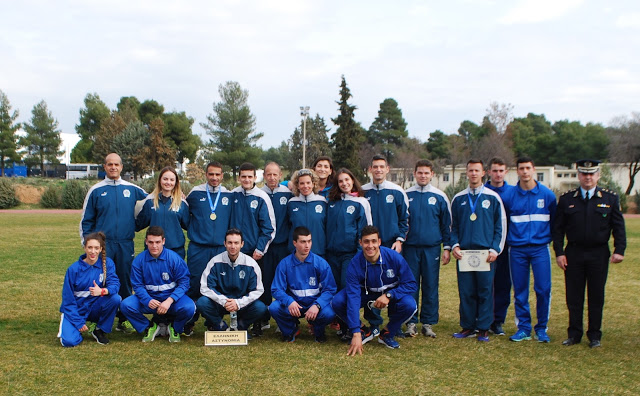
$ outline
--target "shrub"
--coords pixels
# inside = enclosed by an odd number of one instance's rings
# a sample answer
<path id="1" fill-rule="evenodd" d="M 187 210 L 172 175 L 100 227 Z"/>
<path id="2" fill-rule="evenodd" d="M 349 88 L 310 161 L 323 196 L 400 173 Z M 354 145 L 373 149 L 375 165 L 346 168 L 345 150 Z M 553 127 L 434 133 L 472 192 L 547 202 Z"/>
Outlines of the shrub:
<path id="1" fill-rule="evenodd" d="M 67 209 L 81 209 L 83 206 L 84 200 L 89 188 L 88 183 L 78 180 L 67 180 L 63 186 L 62 195 L 62 208 Z"/>
<path id="2" fill-rule="evenodd" d="M 0 209 L 7 209 L 19 205 L 19 201 L 16 196 L 15 190 L 12 183 L 4 177 L 0 179 Z"/>
<path id="3" fill-rule="evenodd" d="M 626 213 L 628 209 L 627 200 L 627 196 L 622 189 L 620 185 L 615 182 L 612 177 L 611 171 L 608 165 L 604 164 L 600 167 L 600 178 L 598 182 L 598 186 L 615 192 L 619 197 L 621 209 L 622 213 Z"/>
<path id="4" fill-rule="evenodd" d="M 60 187 L 54 185 L 50 185 L 44 192 L 41 197 L 41 202 L 42 207 L 47 208 L 61 208 L 62 204 L 62 192 Z"/>

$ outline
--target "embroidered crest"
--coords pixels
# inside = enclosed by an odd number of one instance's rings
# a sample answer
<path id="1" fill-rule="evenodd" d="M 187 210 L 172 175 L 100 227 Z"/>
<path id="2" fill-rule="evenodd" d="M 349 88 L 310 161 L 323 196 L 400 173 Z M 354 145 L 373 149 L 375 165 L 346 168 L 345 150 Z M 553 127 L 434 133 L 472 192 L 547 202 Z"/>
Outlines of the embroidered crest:
<path id="1" fill-rule="evenodd" d="M 322 205 L 316 205 L 315 210 L 316 213 L 321 213 L 323 212 L 323 208 Z"/>
<path id="2" fill-rule="evenodd" d="M 223 205 L 227 206 L 229 203 L 229 198 L 227 197 L 223 197 L 222 200 L 221 199 Z"/>
<path id="3" fill-rule="evenodd" d="M 538 199 L 537 202 L 537 208 L 544 208 L 544 199 Z"/>
<path id="4" fill-rule="evenodd" d="M 164 281 L 168 281 L 169 279 L 170 278 L 168 273 L 167 272 L 163 272 L 162 274 L 162 278 Z"/>
<path id="5" fill-rule="evenodd" d="M 487 209 L 490 207 L 490 202 L 489 200 L 485 200 L 483 201 L 482 202 L 482 208 Z"/>
<path id="6" fill-rule="evenodd" d="M 244 279 L 245 277 L 245 271 L 243 270 L 242 269 L 239 273 L 239 277 L 240 279 Z"/>
<path id="7" fill-rule="evenodd" d="M 258 202 L 257 200 L 253 200 L 252 202 L 251 200 L 250 206 L 252 209 L 256 209 L 258 206 Z"/>
<path id="8" fill-rule="evenodd" d="M 346 212 L 349 214 L 353 214 L 355 211 L 355 207 L 353 205 L 349 205 L 347 208 Z"/>
<path id="9" fill-rule="evenodd" d="M 312 286 L 316 286 L 316 278 L 314 277 L 310 277 L 309 280 L 309 285 Z"/>
<path id="10" fill-rule="evenodd" d="M 99 283 L 102 283 L 104 280 L 104 275 L 102 272 L 99 277 Z"/>
<path id="11" fill-rule="evenodd" d="M 428 199 L 428 203 L 431 205 L 435 205 L 437 200 L 436 199 L 435 197 L 431 197 Z"/>
<path id="12" fill-rule="evenodd" d="M 129 198 L 131 196 L 131 192 L 127 189 L 124 189 L 123 191 L 123 195 L 125 198 Z"/>
<path id="13" fill-rule="evenodd" d="M 286 205 L 287 203 L 287 198 L 285 196 L 281 196 L 279 201 L 280 205 Z"/>
<path id="14" fill-rule="evenodd" d="M 394 201 L 394 196 L 390 194 L 386 196 L 386 202 L 389 203 L 393 203 Z"/>
<path id="15" fill-rule="evenodd" d="M 388 269 L 387 268 L 386 273 L 387 278 L 391 278 L 395 277 L 395 274 L 393 269 Z"/>

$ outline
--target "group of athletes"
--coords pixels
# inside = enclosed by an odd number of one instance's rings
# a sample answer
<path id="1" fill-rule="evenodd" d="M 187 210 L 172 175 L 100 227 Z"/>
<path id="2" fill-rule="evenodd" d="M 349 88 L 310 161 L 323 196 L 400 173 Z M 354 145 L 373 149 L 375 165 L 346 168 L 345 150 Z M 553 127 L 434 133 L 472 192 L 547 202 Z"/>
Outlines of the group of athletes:
<path id="1" fill-rule="evenodd" d="M 465 166 L 469 186 L 449 201 L 446 194 L 431 184 L 434 171 L 432 162 L 419 159 L 414 168 L 415 185 L 405 191 L 386 179 L 390 169 L 386 157 L 375 155 L 370 164 L 371 182 L 362 186 L 349 169 L 334 170 L 330 157 L 318 157 L 310 169 L 300 169 L 285 183 L 279 165 L 271 161 L 264 167 L 264 188 L 256 187 L 256 167 L 248 162 L 239 167 L 239 186 L 230 191 L 223 186 L 223 165 L 215 161 L 206 165 L 206 181 L 184 197 L 177 172 L 169 166 L 160 172 L 155 190 L 150 194 L 121 178 L 122 160 L 114 152 L 105 158 L 106 178 L 92 187 L 86 195 L 80 228 L 85 253 L 67 269 L 63 286 L 59 337 L 63 346 L 77 346 L 86 332 L 105 345 L 117 317 L 116 331 L 142 334 L 142 342 L 152 342 L 158 334 L 167 335 L 170 342 L 179 342 L 181 336 L 191 336 L 200 315 L 208 331 L 247 330 L 249 338 L 261 336 L 273 317 L 284 342 L 295 342 L 303 317 L 316 342 L 327 342 L 325 328 L 330 325 L 349 347 L 348 355 L 362 354 L 364 344 L 375 338 L 391 350 L 401 347 L 396 338 L 421 334 L 435 339 L 434 327 L 439 321 L 439 266 L 448 264 L 452 255 L 459 263 L 481 254 L 485 265 L 456 266 L 460 304 L 460 330 L 452 336 L 489 342 L 489 334 L 504 335 L 503 327 L 513 288 L 517 331 L 508 338 L 517 342 L 531 339 L 532 332 L 539 342 L 551 342 L 547 332 L 551 292 L 551 261 L 549 243 L 553 240 L 557 263 L 565 272 L 570 321 L 565 346 L 579 343 L 583 334 L 582 315 L 585 287 L 588 283 L 590 347 L 600 346 L 604 289 L 609 261 L 621 262 L 626 248 L 624 225 L 617 195 L 597 186 L 599 162 L 586 160 L 576 162 L 581 186 L 562 195 L 558 203 L 552 191 L 535 180 L 535 163 L 529 158 L 519 158 L 516 165 L 519 181 L 511 187 L 504 180 L 508 165 L 495 157 L 487 167 L 491 178 L 484 185 L 485 167 L 481 160 L 470 159 Z M 532 328 L 529 301 L 529 271 L 533 271 L 538 323 Z M 134 232 L 146 229 L 145 250 L 134 257 Z M 610 256 L 608 241 L 613 230 L 615 252 Z M 380 309 L 388 308 L 388 323 L 384 327 Z M 364 309 L 365 325 L 360 321 L 360 309 Z M 185 229 L 190 241 L 185 252 Z"/>

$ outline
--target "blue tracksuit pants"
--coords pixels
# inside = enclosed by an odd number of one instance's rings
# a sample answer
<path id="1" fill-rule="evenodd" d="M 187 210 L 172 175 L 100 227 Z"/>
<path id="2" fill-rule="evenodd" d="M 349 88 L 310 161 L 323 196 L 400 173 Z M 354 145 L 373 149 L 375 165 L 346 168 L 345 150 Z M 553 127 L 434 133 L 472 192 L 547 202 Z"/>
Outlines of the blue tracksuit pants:
<path id="1" fill-rule="evenodd" d="M 132 291 L 131 286 L 130 274 L 131 272 L 131 265 L 134 258 L 134 241 L 125 241 L 111 240 L 107 239 L 106 244 L 106 248 L 107 256 L 114 261 L 116 269 L 116 274 L 120 281 L 119 295 L 124 299 L 130 296 Z"/>
<path id="2" fill-rule="evenodd" d="M 327 250 L 324 257 L 329 264 L 337 286 L 338 290 L 342 290 L 346 285 L 346 279 L 347 269 L 350 262 L 357 252 L 357 251 L 345 253 L 334 253 L 329 250 Z"/>
<path id="3" fill-rule="evenodd" d="M 143 333 L 147 327 L 151 326 L 151 322 L 143 314 L 155 314 L 156 310 L 142 304 L 138 298 L 134 295 L 129 297 L 122 301 L 120 308 L 122 312 L 134 327 L 138 333 Z M 173 329 L 179 334 L 183 332 L 184 326 L 192 317 L 195 312 L 195 304 L 188 296 L 184 295 L 172 304 L 167 313 L 175 318 L 173 322 Z"/>
<path id="4" fill-rule="evenodd" d="M 91 322 L 97 322 L 97 327 L 106 333 L 110 333 L 112 328 L 116 313 L 120 305 L 121 299 L 120 294 L 101 296 L 93 305 L 91 311 L 86 319 Z M 68 347 L 72 347 L 81 343 L 83 339 L 79 330 L 72 323 L 65 319 L 62 313 L 58 336 L 60 339 L 62 346 Z"/>
<path id="5" fill-rule="evenodd" d="M 275 320 L 283 335 L 290 335 L 295 334 L 300 318 L 294 317 L 289 313 L 288 307 L 283 306 L 279 301 L 274 301 L 269 307 L 270 314 Z M 326 325 L 332 322 L 335 316 L 335 314 L 330 304 L 328 304 L 319 311 L 315 320 L 308 323 L 312 324 L 316 336 L 324 334 Z M 300 310 L 301 318 L 304 318 L 304 315 L 311 306 L 307 306 Z"/>
<path id="6" fill-rule="evenodd" d="M 187 264 L 190 275 L 190 287 L 187 293 L 195 302 L 201 296 L 200 291 L 200 283 L 202 274 L 208 263 L 215 256 L 225 251 L 225 246 L 213 246 L 203 245 L 192 242 L 190 242 L 188 247 L 187 256 Z"/>
<path id="7" fill-rule="evenodd" d="M 501 324 L 505 322 L 507 313 L 511 298 L 511 274 L 509 262 L 509 256 L 508 251 L 504 250 L 498 257 L 496 261 L 496 267 L 494 281 L 494 323 L 499 323 Z"/>
<path id="8" fill-rule="evenodd" d="M 202 316 L 205 318 L 205 326 L 210 327 L 216 330 L 220 330 L 220 325 L 225 315 L 230 313 L 222 306 L 216 303 L 206 296 L 201 296 L 197 302 L 197 307 Z M 238 311 L 238 326 L 239 330 L 247 330 L 251 324 L 265 319 L 268 314 L 268 308 L 259 300 L 257 300 L 252 303 L 244 307 Z"/>
<path id="9" fill-rule="evenodd" d="M 491 263 L 491 271 L 481 271 L 459 272 L 459 265 L 456 265 L 460 303 L 459 311 L 460 313 L 460 326 L 464 329 L 469 329 L 488 330 L 493 322 L 494 315 L 493 310 L 493 285 L 495 270 L 495 263 Z"/>
<path id="10" fill-rule="evenodd" d="M 534 282 L 534 290 L 536 294 L 536 306 L 538 322 L 535 326 L 535 330 L 547 330 L 551 299 L 551 262 L 549 245 L 543 245 L 522 247 L 512 246 L 509 249 L 510 268 L 514 291 L 514 300 L 517 329 L 530 333 L 532 329 L 529 297 L 530 270 L 533 272 Z"/>
<path id="11" fill-rule="evenodd" d="M 430 247 L 425 246 L 421 247 L 405 245 L 403 248 L 403 254 L 420 288 L 412 295 L 418 304 L 419 293 L 422 293 L 420 314 L 419 318 L 421 323 L 434 325 L 438 323 L 439 317 L 439 297 L 438 290 L 439 284 L 440 258 L 441 248 L 439 245 Z M 412 323 L 418 323 L 418 314 L 416 313 L 409 322 Z"/>
<path id="12" fill-rule="evenodd" d="M 291 253 L 289 249 L 289 244 L 285 242 L 280 244 L 270 244 L 268 249 L 261 262 L 259 262 L 262 273 L 262 280 L 264 288 L 264 292 L 260 298 L 260 299 L 267 307 L 271 304 L 273 300 L 271 293 L 271 287 L 275 274 L 276 268 L 280 261 Z"/>

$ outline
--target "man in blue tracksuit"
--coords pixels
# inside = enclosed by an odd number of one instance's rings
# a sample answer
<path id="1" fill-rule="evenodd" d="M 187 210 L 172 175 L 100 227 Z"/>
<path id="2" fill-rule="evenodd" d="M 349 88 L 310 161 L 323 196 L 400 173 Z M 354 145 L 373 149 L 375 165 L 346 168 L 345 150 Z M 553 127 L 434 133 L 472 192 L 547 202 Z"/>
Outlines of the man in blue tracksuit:
<path id="1" fill-rule="evenodd" d="M 132 264 L 131 281 L 135 294 L 122 301 L 121 310 L 134 327 L 140 333 L 144 333 L 143 342 L 152 342 L 159 331 L 158 325 L 144 316 L 146 314 L 169 315 L 174 318 L 173 323 L 168 326 L 170 342 L 180 342 L 180 335 L 183 331 L 184 325 L 191 319 L 195 312 L 195 306 L 192 300 L 186 295 L 189 285 L 189 273 L 186 263 L 178 254 L 168 249 L 164 249 L 165 238 L 163 229 L 158 226 L 152 226 L 147 229 L 145 241 L 147 249 L 138 255 Z"/>
<path id="2" fill-rule="evenodd" d="M 372 181 L 362 186 L 366 197 L 370 203 L 373 225 L 379 229 L 382 246 L 390 248 L 400 253 L 408 231 L 409 205 L 407 196 L 400 186 L 385 179 L 390 170 L 388 163 L 385 157 L 381 155 L 374 155 L 368 170 L 372 176 Z M 365 308 L 365 317 L 369 322 L 375 335 L 379 335 L 379 326 L 383 323 L 378 309 Z"/>
<path id="3" fill-rule="evenodd" d="M 511 274 L 509 264 L 508 241 L 507 241 L 503 250 L 496 260 L 496 266 L 494 280 L 494 320 L 490 330 L 496 335 L 505 335 L 503 328 L 511 298 Z M 505 161 L 500 158 L 494 158 L 490 160 L 489 169 L 490 180 L 486 182 L 485 187 L 497 192 L 503 200 L 504 195 L 514 187 L 508 184 L 504 179 L 508 171 Z"/>
<path id="4" fill-rule="evenodd" d="M 275 299 L 269 307 L 269 311 L 276 321 L 282 333 L 282 339 L 286 342 L 294 342 L 299 332 L 298 328 L 299 318 L 304 317 L 313 327 L 316 342 L 322 343 L 326 342 L 325 327 L 336 317 L 330 303 L 337 288 L 330 267 L 327 261 L 311 252 L 312 242 L 311 232 L 305 227 L 297 227 L 293 233 L 293 243 L 296 251 L 283 259 L 277 267 L 276 272 L 272 285 L 272 294 Z"/>
<path id="5" fill-rule="evenodd" d="M 529 305 L 529 290 L 530 268 L 533 272 L 538 322 L 535 327 L 535 335 L 539 342 L 548 343 L 550 339 L 547 333 L 551 295 L 551 262 L 549 244 L 552 239 L 551 231 L 557 206 L 555 194 L 549 189 L 535 180 L 535 166 L 532 158 L 525 157 L 517 159 L 518 184 L 503 198 L 509 221 L 508 241 L 511 272 L 513 282 L 517 332 L 509 338 L 516 342 L 531 339 L 531 315 Z"/>
<path id="6" fill-rule="evenodd" d="M 200 291 L 202 295 L 197 302 L 198 311 L 205 317 L 205 326 L 211 331 L 221 331 L 230 327 L 223 319 L 225 315 L 235 312 L 237 316 L 237 328 L 232 330 L 247 330 L 251 324 L 261 320 L 268 315 L 268 308 L 259 299 L 264 290 L 261 278 L 261 271 L 255 260 L 241 251 L 243 244 L 243 236 L 240 230 L 232 228 L 226 232 L 225 241 L 226 251 L 216 256 L 210 260 L 202 274 Z"/>
<path id="7" fill-rule="evenodd" d="M 467 163 L 466 175 L 469 182 L 469 187 L 454 196 L 451 204 L 452 216 L 452 222 L 451 243 L 453 248 L 452 253 L 457 260 L 461 260 L 464 254 L 463 250 L 475 250 L 488 251 L 487 260 L 489 267 L 489 271 L 460 271 L 460 262 L 457 269 L 458 285 L 460 301 L 460 323 L 462 330 L 453 334 L 455 338 L 475 337 L 478 329 L 478 341 L 489 341 L 488 331 L 493 321 L 493 279 L 495 271 L 495 260 L 503 249 L 506 233 L 506 217 L 502 201 L 497 193 L 483 186 L 483 179 L 485 173 L 482 160 L 470 159 Z"/>
<path id="8" fill-rule="evenodd" d="M 398 253 L 391 249 L 381 246 L 381 242 L 378 229 L 374 226 L 367 226 L 362 230 L 360 242 L 362 250 L 356 254 L 350 263 L 347 274 L 347 283 L 345 288 L 336 294 L 332 301 L 332 306 L 337 316 L 347 323 L 349 331 L 352 335 L 351 344 L 347 355 L 363 354 L 363 344 L 372 339 L 374 335 L 361 328 L 360 317 L 360 308 L 370 305 L 379 309 L 387 307 L 389 320 L 386 329 L 381 332 L 378 341 L 391 349 L 398 349 L 400 345 L 394 338 L 401 326 L 409 320 L 416 311 L 417 305 L 412 295 L 417 289 L 417 284 L 405 259 Z"/>
<path id="9" fill-rule="evenodd" d="M 420 321 L 423 325 L 421 331 L 423 335 L 434 338 L 437 336 L 431 327 L 439 322 L 439 297 L 438 293 L 441 246 L 443 246 L 442 265 L 446 265 L 450 259 L 450 238 L 451 216 L 449 200 L 445 193 L 433 186 L 430 182 L 433 175 L 433 164 L 427 160 L 420 160 L 415 164 L 414 177 L 417 184 L 406 191 L 409 202 L 409 230 L 403 250 L 403 254 L 409 265 L 416 281 L 421 288 L 422 294 L 420 317 Z M 418 316 L 416 312 L 407 325 L 407 330 L 406 334 L 413 337 L 417 334 L 416 325 L 418 321 Z M 419 291 L 416 291 L 413 296 L 418 304 Z"/>
<path id="10" fill-rule="evenodd" d="M 145 198 L 147 194 L 144 190 L 137 186 L 124 180 L 120 177 L 123 167 L 122 161 L 119 155 L 114 152 L 106 156 L 104 166 L 107 178 L 91 187 L 87 194 L 84 202 L 80 225 L 80 234 L 81 238 L 90 233 L 101 231 L 105 233 L 107 255 L 115 262 L 116 272 L 121 284 L 119 293 L 123 300 L 131 294 L 130 270 L 134 255 L 135 219 L 135 208 L 136 202 Z M 134 331 L 122 314 L 118 313 L 119 323 L 115 330 L 124 331 L 130 333 Z"/>

